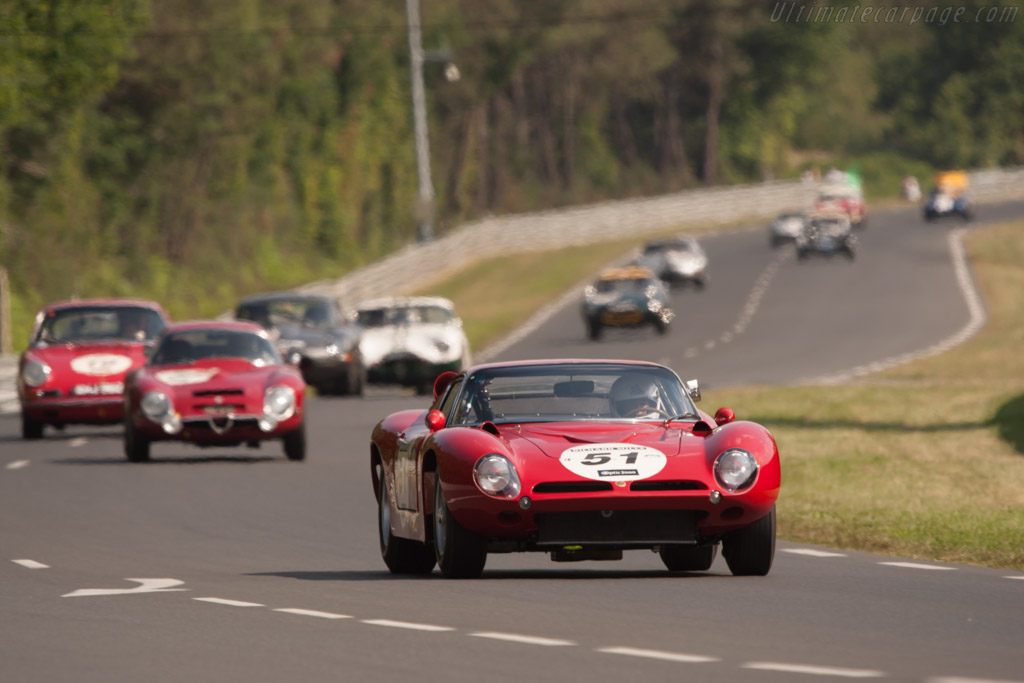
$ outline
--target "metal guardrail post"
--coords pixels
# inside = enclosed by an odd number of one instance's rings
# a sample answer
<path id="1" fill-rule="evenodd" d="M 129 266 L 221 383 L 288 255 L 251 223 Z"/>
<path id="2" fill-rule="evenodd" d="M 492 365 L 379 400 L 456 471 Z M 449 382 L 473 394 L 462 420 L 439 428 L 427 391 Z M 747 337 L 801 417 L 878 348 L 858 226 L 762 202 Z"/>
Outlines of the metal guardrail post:
<path id="1" fill-rule="evenodd" d="M 0 266 L 0 354 L 6 355 L 12 353 L 11 328 L 11 310 L 8 273 L 5 267 Z"/>

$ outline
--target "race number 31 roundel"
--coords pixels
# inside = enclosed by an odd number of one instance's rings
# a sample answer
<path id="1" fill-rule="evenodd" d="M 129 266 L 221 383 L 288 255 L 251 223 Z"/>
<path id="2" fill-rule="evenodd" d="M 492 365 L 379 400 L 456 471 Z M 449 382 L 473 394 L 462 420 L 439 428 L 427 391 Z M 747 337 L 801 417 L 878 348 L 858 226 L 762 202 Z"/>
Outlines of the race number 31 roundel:
<path id="1" fill-rule="evenodd" d="M 666 457 L 661 451 L 647 446 L 615 443 L 579 445 L 566 449 L 560 457 L 560 462 L 573 473 L 589 479 L 598 480 L 630 481 L 648 478 L 655 475 L 663 469 L 667 461 Z"/>

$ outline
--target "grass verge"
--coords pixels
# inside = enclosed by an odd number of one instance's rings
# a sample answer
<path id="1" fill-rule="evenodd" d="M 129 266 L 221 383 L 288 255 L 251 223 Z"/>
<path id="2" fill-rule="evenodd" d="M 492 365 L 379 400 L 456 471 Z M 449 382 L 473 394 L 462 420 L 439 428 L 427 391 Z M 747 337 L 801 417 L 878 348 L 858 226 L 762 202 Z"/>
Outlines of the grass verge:
<path id="1" fill-rule="evenodd" d="M 760 421 L 771 429 L 779 445 L 783 466 L 783 486 L 778 505 L 779 536 L 789 540 L 918 558 L 1024 570 L 1024 353 L 1024 221 L 977 228 L 965 239 L 977 283 L 987 307 L 988 323 L 974 338 L 951 351 L 838 387 L 746 387 L 709 392 L 704 398 L 707 409 L 729 404 L 741 419 Z M 447 296 L 455 301 L 476 349 L 491 342 L 526 319 L 537 308 L 637 244 L 632 240 L 479 262 L 420 292 Z M 494 292 L 505 293 L 496 302 Z"/>

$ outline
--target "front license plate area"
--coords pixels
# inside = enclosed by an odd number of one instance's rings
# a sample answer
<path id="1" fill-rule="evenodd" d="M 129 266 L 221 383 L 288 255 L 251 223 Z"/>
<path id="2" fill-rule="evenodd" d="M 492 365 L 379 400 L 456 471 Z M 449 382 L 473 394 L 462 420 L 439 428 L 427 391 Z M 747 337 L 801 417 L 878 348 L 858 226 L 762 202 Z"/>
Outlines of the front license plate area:
<path id="1" fill-rule="evenodd" d="M 627 510 L 623 511 L 596 511 L 545 513 L 534 516 L 538 526 L 538 546 L 560 546 L 576 544 L 601 545 L 636 545 L 641 546 L 673 543 L 680 544 L 695 543 L 697 538 L 695 513 L 688 511 L 663 510 Z"/>

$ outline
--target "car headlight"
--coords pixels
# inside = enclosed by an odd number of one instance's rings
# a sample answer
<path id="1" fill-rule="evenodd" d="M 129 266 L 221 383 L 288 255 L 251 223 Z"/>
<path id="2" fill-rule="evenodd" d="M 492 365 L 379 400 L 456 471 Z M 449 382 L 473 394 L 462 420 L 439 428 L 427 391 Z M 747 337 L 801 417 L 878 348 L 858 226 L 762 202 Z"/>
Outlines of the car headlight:
<path id="1" fill-rule="evenodd" d="M 442 339 L 434 339 L 434 344 L 437 349 L 443 353 L 449 351 L 451 345 L 446 341 Z"/>
<path id="2" fill-rule="evenodd" d="M 488 454 L 478 460 L 474 469 L 474 478 L 479 488 L 486 494 L 499 497 L 514 498 L 518 495 L 521 489 L 521 483 L 517 472 L 513 464 L 504 456 L 497 454 Z"/>
<path id="3" fill-rule="evenodd" d="M 143 412 L 148 418 L 156 422 L 160 422 L 165 417 L 172 412 L 173 406 L 169 397 L 164 393 L 160 391 L 151 391 L 146 393 L 143 397 L 140 405 Z"/>
<path id="4" fill-rule="evenodd" d="M 727 490 L 734 491 L 751 486 L 755 479 L 758 469 L 757 460 L 747 451 L 736 447 L 722 452 L 715 461 L 714 470 L 717 481 Z"/>
<path id="5" fill-rule="evenodd" d="M 291 417 L 295 413 L 296 401 L 295 391 L 290 386 L 278 385 L 266 389 L 264 398 L 263 417 L 259 422 L 260 428 L 267 432 L 274 429 L 278 423 Z"/>
<path id="6" fill-rule="evenodd" d="M 22 379 L 27 386 L 35 388 L 44 384 L 50 376 L 52 371 L 49 365 L 44 362 L 37 360 L 28 361 L 23 367 L 21 373 Z"/>

